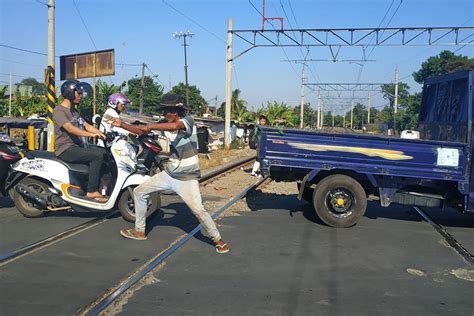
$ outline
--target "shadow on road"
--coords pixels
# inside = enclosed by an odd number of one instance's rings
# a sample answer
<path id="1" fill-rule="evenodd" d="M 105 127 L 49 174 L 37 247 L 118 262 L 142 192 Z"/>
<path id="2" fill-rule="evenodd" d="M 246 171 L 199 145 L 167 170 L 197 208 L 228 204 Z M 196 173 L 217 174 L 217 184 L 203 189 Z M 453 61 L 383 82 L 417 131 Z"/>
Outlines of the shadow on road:
<path id="1" fill-rule="evenodd" d="M 252 211 L 269 210 L 284 211 L 288 212 L 291 217 L 293 213 L 300 212 L 309 220 L 320 225 L 325 225 L 316 214 L 312 205 L 305 201 L 299 201 L 296 194 L 287 195 L 281 194 L 263 192 L 258 189 L 249 193 L 247 197 L 247 205 Z M 388 208 L 381 207 L 378 201 L 369 201 L 364 217 L 372 219 L 383 218 L 404 221 L 420 222 L 423 221 L 419 214 L 410 206 L 393 204 Z M 465 214 L 453 209 L 425 208 L 421 208 L 439 224 L 448 227 L 463 227 L 474 228 L 474 214 Z"/>

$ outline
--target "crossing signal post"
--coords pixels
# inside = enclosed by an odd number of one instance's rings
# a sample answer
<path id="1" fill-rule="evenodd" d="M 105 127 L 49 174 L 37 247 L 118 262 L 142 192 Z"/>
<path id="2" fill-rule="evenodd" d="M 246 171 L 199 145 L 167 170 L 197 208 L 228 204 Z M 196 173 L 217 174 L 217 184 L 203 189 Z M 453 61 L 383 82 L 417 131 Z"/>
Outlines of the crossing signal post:
<path id="1" fill-rule="evenodd" d="M 52 116 L 53 114 L 53 110 L 57 102 L 56 96 L 55 81 L 55 71 L 53 66 L 49 65 L 46 70 L 45 73 L 46 98 L 47 100 L 47 117 L 48 125 L 47 129 L 48 145 L 48 151 L 54 152 L 54 125 Z"/>

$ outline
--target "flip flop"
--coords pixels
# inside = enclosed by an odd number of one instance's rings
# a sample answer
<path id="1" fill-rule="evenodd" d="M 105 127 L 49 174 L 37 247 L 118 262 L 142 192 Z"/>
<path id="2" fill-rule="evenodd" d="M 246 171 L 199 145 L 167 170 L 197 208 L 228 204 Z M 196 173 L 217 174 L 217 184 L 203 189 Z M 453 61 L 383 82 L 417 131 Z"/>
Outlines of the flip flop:
<path id="1" fill-rule="evenodd" d="M 101 196 L 103 197 L 91 197 L 85 196 L 83 197 L 91 201 L 102 203 L 106 203 L 108 200 L 108 198 Z"/>
<path id="2" fill-rule="evenodd" d="M 120 233 L 123 237 L 136 240 L 146 240 L 147 238 L 146 234 L 143 232 L 138 231 L 134 229 L 124 229 L 120 231 Z"/>
<path id="3" fill-rule="evenodd" d="M 225 244 L 216 244 L 215 247 L 217 253 L 222 254 L 228 253 L 230 250 L 230 249 L 227 243 L 223 243 Z"/>

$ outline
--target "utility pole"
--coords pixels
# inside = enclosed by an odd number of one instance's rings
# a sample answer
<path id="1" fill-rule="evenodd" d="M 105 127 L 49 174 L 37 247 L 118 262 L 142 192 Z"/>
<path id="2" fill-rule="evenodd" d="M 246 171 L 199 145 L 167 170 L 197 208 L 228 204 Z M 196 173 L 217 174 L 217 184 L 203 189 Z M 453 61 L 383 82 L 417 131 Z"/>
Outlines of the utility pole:
<path id="1" fill-rule="evenodd" d="M 8 116 L 11 117 L 12 98 L 12 74 L 10 71 L 9 80 L 9 112 Z"/>
<path id="2" fill-rule="evenodd" d="M 52 119 L 53 109 L 56 105 L 57 99 L 56 99 L 55 76 L 55 0 L 48 0 L 48 64 L 47 68 L 45 72 L 45 79 L 47 107 L 47 119 L 48 123 L 47 128 L 47 151 L 53 152 L 55 148 L 54 141 L 54 124 Z"/>
<path id="3" fill-rule="evenodd" d="M 224 141 L 225 149 L 228 150 L 230 149 L 230 128 L 231 106 L 231 74 L 233 57 L 232 54 L 232 43 L 233 39 L 232 34 L 233 25 L 233 21 L 230 17 L 228 20 L 227 44 L 226 61 L 226 88 L 225 111 L 225 125 L 224 134 L 225 138 Z"/>
<path id="4" fill-rule="evenodd" d="M 352 99 L 351 104 L 351 109 L 350 124 L 350 128 L 353 129 L 353 114 L 354 102 Z"/>
<path id="5" fill-rule="evenodd" d="M 183 38 L 184 54 L 185 63 L 184 68 L 185 72 L 185 76 L 186 96 L 186 104 L 189 108 L 189 94 L 188 75 L 187 55 L 187 51 L 186 47 L 188 46 L 186 40 L 187 37 L 192 37 L 194 34 L 188 31 L 186 32 L 175 32 L 173 35 L 174 38 Z"/>
<path id="6" fill-rule="evenodd" d="M 398 70 L 398 65 L 395 70 L 395 88 L 394 105 L 394 111 L 395 115 L 397 113 L 398 103 L 398 75 L 399 77 Z"/>
<path id="7" fill-rule="evenodd" d="M 320 129 L 320 90 L 318 90 L 317 108 L 317 129 Z"/>
<path id="8" fill-rule="evenodd" d="M 142 73 L 140 91 L 139 102 L 139 115 L 142 115 L 143 113 L 144 95 L 144 90 L 145 84 L 144 79 L 146 63 L 142 63 Z"/>
<path id="9" fill-rule="evenodd" d="M 302 64 L 301 83 L 301 92 L 300 111 L 300 128 L 304 128 L 304 81 L 305 83 L 304 71 L 305 63 Z"/>
<path id="10" fill-rule="evenodd" d="M 368 109 L 367 124 L 370 124 L 370 114 L 371 100 L 371 96 L 369 91 L 368 93 Z"/>

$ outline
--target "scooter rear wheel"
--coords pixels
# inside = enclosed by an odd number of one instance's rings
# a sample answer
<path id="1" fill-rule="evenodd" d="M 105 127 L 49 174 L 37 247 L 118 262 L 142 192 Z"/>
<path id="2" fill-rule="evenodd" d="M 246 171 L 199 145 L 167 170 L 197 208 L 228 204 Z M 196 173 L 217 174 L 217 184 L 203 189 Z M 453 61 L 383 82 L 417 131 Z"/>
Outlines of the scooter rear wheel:
<path id="1" fill-rule="evenodd" d="M 19 212 L 24 216 L 30 218 L 36 218 L 44 216 L 45 210 L 39 206 L 27 200 L 21 195 L 13 188 L 11 191 L 13 198 L 14 203 Z M 27 177 L 17 183 L 24 185 L 38 193 L 45 193 L 49 192 L 49 188 L 48 184 L 33 178 Z"/>
<path id="2" fill-rule="evenodd" d="M 134 201 L 131 188 L 126 188 L 122 193 L 118 202 L 118 208 L 123 218 L 127 221 L 134 223 L 135 221 L 135 210 Z M 158 209 L 161 207 L 161 198 L 158 192 L 151 194 L 149 199 L 147 212 L 146 216 L 147 218 Z"/>

